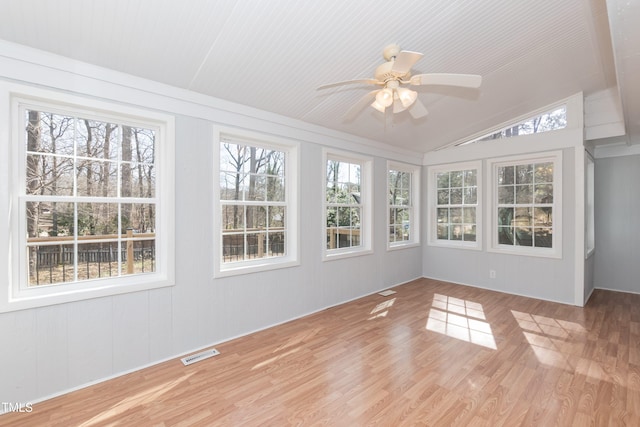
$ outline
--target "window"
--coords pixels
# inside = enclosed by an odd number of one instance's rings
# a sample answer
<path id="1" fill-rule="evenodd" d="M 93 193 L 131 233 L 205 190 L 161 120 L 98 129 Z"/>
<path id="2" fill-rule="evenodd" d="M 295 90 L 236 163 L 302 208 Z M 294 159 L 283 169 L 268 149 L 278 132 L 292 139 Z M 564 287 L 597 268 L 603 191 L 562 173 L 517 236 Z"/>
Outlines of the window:
<path id="1" fill-rule="evenodd" d="M 370 252 L 371 248 L 370 227 L 370 206 L 371 200 L 369 187 L 371 164 L 370 159 L 325 152 L 325 217 L 325 228 L 323 237 L 326 241 L 325 250 L 325 257 L 355 255 Z"/>
<path id="2" fill-rule="evenodd" d="M 559 257 L 561 253 L 559 233 L 561 217 L 560 207 L 561 173 L 561 152 L 542 157 L 534 157 L 500 161 L 494 162 L 492 167 L 494 187 L 493 238 L 493 249 L 528 254 Z"/>
<path id="3" fill-rule="evenodd" d="M 14 269 L 18 277 L 13 282 L 6 308 L 23 308 L 171 285 L 173 274 L 172 256 L 173 216 L 169 213 L 173 198 L 173 166 L 169 159 L 173 150 L 172 121 L 169 117 L 42 91 L 37 92 L 50 94 L 51 100 L 36 99 L 23 95 L 12 97 L 12 129 L 15 177 L 12 225 L 16 231 Z"/>
<path id="4" fill-rule="evenodd" d="M 419 205 L 419 183 L 420 175 L 419 168 L 411 166 L 389 162 L 388 165 L 387 196 L 388 210 L 388 248 L 398 248 L 419 243 L 419 226 L 418 224 L 416 210 Z"/>
<path id="5" fill-rule="evenodd" d="M 295 145 L 291 145 L 252 138 L 250 135 L 221 134 L 220 138 L 219 151 L 219 228 L 219 255 L 216 263 L 218 276 L 227 273 L 239 273 L 280 267 L 297 261 L 297 246 L 295 242 L 296 233 L 297 215 L 294 202 L 297 182 Z"/>
<path id="6" fill-rule="evenodd" d="M 485 136 L 457 144 L 455 145 L 459 146 L 484 141 L 507 138 L 523 135 L 533 134 L 556 130 L 563 129 L 567 126 L 567 115 L 566 104 L 553 109 L 515 124 L 510 125 L 498 131 Z"/>
<path id="7" fill-rule="evenodd" d="M 481 188 L 479 184 L 481 177 L 481 162 L 471 162 L 452 165 L 437 166 L 429 168 L 429 173 L 431 185 L 429 218 L 430 228 L 430 244 L 434 245 L 481 249 L 481 211 L 479 205 L 481 198 Z"/>

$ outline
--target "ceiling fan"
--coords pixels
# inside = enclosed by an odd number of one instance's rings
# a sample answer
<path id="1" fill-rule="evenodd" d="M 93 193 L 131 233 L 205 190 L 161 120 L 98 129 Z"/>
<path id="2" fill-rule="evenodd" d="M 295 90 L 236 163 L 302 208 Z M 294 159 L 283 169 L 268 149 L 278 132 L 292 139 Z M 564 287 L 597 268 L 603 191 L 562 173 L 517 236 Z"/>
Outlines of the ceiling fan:
<path id="1" fill-rule="evenodd" d="M 418 100 L 418 93 L 405 86 L 417 86 L 436 85 L 453 86 L 469 88 L 478 88 L 481 84 L 482 79 L 481 75 L 465 74 L 437 73 L 421 74 L 411 76 L 411 68 L 424 55 L 418 52 L 402 51 L 396 43 L 386 47 L 383 51 L 383 57 L 387 61 L 376 68 L 373 79 L 358 79 L 332 83 L 318 87 L 319 90 L 350 84 L 355 84 L 359 83 L 383 86 L 368 93 L 345 113 L 345 121 L 352 120 L 364 108 L 368 105 L 383 113 L 389 108 L 393 113 L 397 113 L 408 110 L 413 118 L 418 119 L 425 116 L 429 113 L 423 103 Z"/>

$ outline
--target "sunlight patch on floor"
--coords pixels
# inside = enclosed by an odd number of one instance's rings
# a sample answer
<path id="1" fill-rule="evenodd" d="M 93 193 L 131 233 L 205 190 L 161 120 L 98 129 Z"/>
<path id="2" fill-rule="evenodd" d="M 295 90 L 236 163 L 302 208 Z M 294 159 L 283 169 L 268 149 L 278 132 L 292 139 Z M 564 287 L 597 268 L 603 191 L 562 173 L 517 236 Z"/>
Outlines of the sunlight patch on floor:
<path id="1" fill-rule="evenodd" d="M 184 381 L 188 380 L 196 372 L 192 372 L 173 381 L 164 383 L 154 387 L 149 388 L 122 400 L 114 405 L 109 409 L 80 424 L 80 427 L 88 427 L 96 425 L 104 425 L 109 419 L 120 415 L 132 408 L 158 401 L 160 397 Z"/>
<path id="2" fill-rule="evenodd" d="M 575 337 L 586 333 L 583 326 L 573 322 L 556 319 L 548 317 L 511 310 L 511 312 L 519 326 L 523 330 L 523 334 L 530 346 L 539 362 L 548 365 L 572 371 L 575 367 L 570 363 L 569 358 L 572 354 L 579 354 L 581 350 L 581 340 L 576 340 Z"/>
<path id="3" fill-rule="evenodd" d="M 397 298 L 393 298 L 378 304 L 374 307 L 370 313 L 372 315 L 374 315 L 367 320 L 370 320 L 381 317 L 385 317 L 388 313 L 390 307 L 392 307 L 396 299 Z"/>
<path id="4" fill-rule="evenodd" d="M 454 338 L 489 348 L 493 349 L 497 349 L 490 325 L 486 320 L 481 304 L 435 293 L 427 322 L 426 329 L 435 332 Z"/>

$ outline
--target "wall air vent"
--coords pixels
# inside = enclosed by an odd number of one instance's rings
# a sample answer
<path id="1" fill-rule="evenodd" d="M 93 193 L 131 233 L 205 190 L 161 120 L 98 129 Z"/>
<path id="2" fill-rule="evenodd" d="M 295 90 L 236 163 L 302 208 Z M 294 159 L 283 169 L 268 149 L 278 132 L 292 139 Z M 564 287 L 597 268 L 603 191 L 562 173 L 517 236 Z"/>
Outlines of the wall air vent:
<path id="1" fill-rule="evenodd" d="M 181 359 L 182 363 L 186 366 L 208 358 L 215 356 L 221 353 L 214 348 L 212 349 L 206 350 L 198 353 L 187 356 Z"/>

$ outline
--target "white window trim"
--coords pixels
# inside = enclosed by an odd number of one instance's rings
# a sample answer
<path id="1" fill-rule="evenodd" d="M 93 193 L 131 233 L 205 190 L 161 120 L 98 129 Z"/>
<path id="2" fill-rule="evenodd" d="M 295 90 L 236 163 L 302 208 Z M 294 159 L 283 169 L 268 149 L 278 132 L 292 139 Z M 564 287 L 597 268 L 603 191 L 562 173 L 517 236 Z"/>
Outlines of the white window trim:
<path id="1" fill-rule="evenodd" d="M 553 151 L 498 158 L 488 159 L 489 179 L 490 184 L 489 189 L 491 202 L 487 204 L 486 213 L 489 220 L 489 229 L 490 236 L 488 248 L 488 252 L 561 259 L 562 257 L 562 196 L 562 169 L 563 164 L 562 151 Z M 535 163 L 540 162 L 554 162 L 553 186 L 554 192 L 553 215 L 553 229 L 552 248 L 541 248 L 521 246 L 498 245 L 497 226 L 497 167 L 504 165 L 514 165 Z"/>
<path id="2" fill-rule="evenodd" d="M 474 161 L 470 162 L 464 162 L 430 166 L 428 168 L 428 186 L 427 197 L 428 203 L 427 222 L 428 226 L 427 233 L 428 245 L 432 246 L 474 250 L 482 250 L 483 246 L 483 187 L 483 174 L 482 161 Z M 476 242 L 444 240 L 437 239 L 437 217 L 436 213 L 437 203 L 437 174 L 443 172 L 450 171 L 469 170 L 472 169 L 477 169 L 477 195 L 476 218 Z"/>
<path id="3" fill-rule="evenodd" d="M 420 246 L 420 186 L 421 174 L 420 176 L 421 167 L 402 163 L 387 161 L 386 186 L 386 191 L 385 195 L 387 207 L 386 222 L 388 230 L 390 223 L 390 213 L 389 194 L 390 190 L 389 185 L 389 170 L 393 170 L 410 173 L 412 174 L 411 187 L 411 205 L 409 206 L 410 212 L 410 221 L 411 239 L 406 241 L 394 242 L 389 242 L 389 235 L 388 231 L 386 240 L 387 244 L 387 250 L 396 250 Z"/>
<path id="4" fill-rule="evenodd" d="M 218 278 L 291 267 L 299 265 L 299 193 L 298 189 L 299 181 L 299 142 L 280 137 L 273 137 L 269 135 L 242 129 L 221 127 L 215 126 L 213 138 L 214 144 L 213 157 L 214 169 L 213 186 L 215 193 L 212 198 L 214 203 L 213 240 L 215 244 L 214 257 L 214 277 Z M 284 256 L 232 262 L 222 263 L 222 219 L 220 214 L 222 207 L 219 194 L 220 184 L 220 146 L 225 138 L 231 139 L 254 146 L 280 150 L 285 153 L 285 197 L 287 213 L 286 220 L 285 244 L 286 252 Z"/>
<path id="5" fill-rule="evenodd" d="M 585 224 L 585 259 L 589 258 L 595 251 L 595 199 L 595 163 L 594 159 L 589 152 L 585 151 Z"/>
<path id="6" fill-rule="evenodd" d="M 323 261 L 327 261 L 332 260 L 365 255 L 373 253 L 372 234 L 373 212 L 372 182 L 373 178 L 373 159 L 369 157 L 347 152 L 323 148 L 322 165 L 322 215 L 321 240 Z M 361 165 L 361 189 L 362 211 L 360 235 L 360 246 L 334 249 L 327 249 L 326 238 L 327 234 L 326 227 L 327 219 L 326 214 L 327 210 L 326 195 L 326 178 L 327 163 L 329 159 L 353 163 L 357 163 Z"/>
<path id="7" fill-rule="evenodd" d="M 0 110 L 0 127 L 11 130 L 0 134 L 1 144 L 7 147 L 0 164 L 10 170 L 6 197 L 11 206 L 7 235 L 7 275 L 0 278 L 0 312 L 6 312 L 158 288 L 175 285 L 175 252 L 174 183 L 175 121 L 173 116 L 139 108 L 18 84 L 4 83 L 0 85 L 0 104 L 5 104 Z M 20 209 L 20 197 L 25 191 L 25 184 L 20 175 L 20 160 L 24 155 L 22 148 L 24 124 L 18 113 L 22 105 L 36 109 L 66 112 L 100 120 L 111 120 L 120 124 L 151 128 L 157 132 L 156 163 L 159 173 L 156 177 L 157 218 L 156 243 L 156 272 L 146 274 L 86 280 L 72 283 L 26 287 L 26 270 L 23 247 L 25 243 L 22 231 L 26 229 L 26 220 Z"/>

